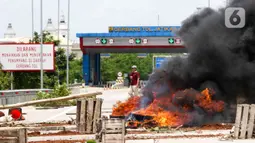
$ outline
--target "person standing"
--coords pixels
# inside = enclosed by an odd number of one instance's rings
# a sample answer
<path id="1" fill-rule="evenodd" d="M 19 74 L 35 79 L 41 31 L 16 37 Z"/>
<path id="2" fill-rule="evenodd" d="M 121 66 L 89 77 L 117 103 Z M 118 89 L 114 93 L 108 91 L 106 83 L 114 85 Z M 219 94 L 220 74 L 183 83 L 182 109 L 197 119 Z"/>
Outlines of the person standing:
<path id="1" fill-rule="evenodd" d="M 140 80 L 140 74 L 137 70 L 137 66 L 133 65 L 132 67 L 132 71 L 129 75 L 130 81 L 131 79 L 130 84 L 130 88 L 129 95 L 131 96 L 135 96 L 139 94 L 138 92 Z"/>

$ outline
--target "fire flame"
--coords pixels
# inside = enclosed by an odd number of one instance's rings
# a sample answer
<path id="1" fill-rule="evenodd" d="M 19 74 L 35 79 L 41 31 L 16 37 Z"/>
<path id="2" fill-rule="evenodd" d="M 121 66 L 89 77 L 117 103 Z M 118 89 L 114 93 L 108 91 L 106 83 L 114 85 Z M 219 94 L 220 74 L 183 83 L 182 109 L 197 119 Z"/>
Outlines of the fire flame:
<path id="1" fill-rule="evenodd" d="M 117 116 L 126 116 L 132 112 L 132 111 L 136 110 L 140 103 L 140 97 L 138 96 L 134 96 L 130 97 L 127 101 L 123 102 L 119 101 L 117 103 L 113 108 L 113 110 L 112 115 Z"/>
<path id="2" fill-rule="evenodd" d="M 176 105 L 172 100 L 178 96 L 174 94 L 169 96 L 159 97 L 155 98 L 157 96 L 154 96 L 154 99 L 152 103 L 150 104 L 145 108 L 143 108 L 139 109 L 139 108 L 141 97 L 137 96 L 130 97 L 129 99 L 123 102 L 117 102 L 117 104 L 113 107 L 113 111 L 112 116 L 126 116 L 130 114 L 130 113 L 138 115 L 147 116 L 151 116 L 152 118 L 152 122 L 156 123 L 158 127 L 159 126 L 169 126 L 174 127 L 182 125 L 191 121 L 192 121 L 192 112 L 188 112 L 194 107 L 191 106 L 195 105 L 199 107 L 205 111 L 209 114 L 217 113 L 218 112 L 222 112 L 224 109 L 224 102 L 222 101 L 216 101 L 212 99 L 212 98 L 214 94 L 215 93 L 207 88 L 201 92 L 191 94 L 187 94 L 187 93 L 192 90 L 187 89 L 182 91 L 183 95 L 182 99 L 191 98 L 193 103 L 192 105 L 190 104 L 183 104 L 185 105 L 178 104 Z"/>

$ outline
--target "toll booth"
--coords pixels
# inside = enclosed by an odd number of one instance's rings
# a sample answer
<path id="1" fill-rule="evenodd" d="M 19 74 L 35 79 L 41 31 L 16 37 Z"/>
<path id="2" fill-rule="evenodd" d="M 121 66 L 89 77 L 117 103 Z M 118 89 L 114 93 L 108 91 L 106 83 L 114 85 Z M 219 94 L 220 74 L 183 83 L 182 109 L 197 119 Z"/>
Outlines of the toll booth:
<path id="1" fill-rule="evenodd" d="M 187 51 L 182 40 L 174 33 L 180 29 L 180 26 L 128 26 L 121 27 L 119 26 L 110 26 L 107 33 L 77 33 L 76 35 L 80 40 L 80 47 L 83 53 L 83 77 L 86 84 L 98 85 L 101 81 L 100 60 L 100 53 L 165 53 L 186 53 Z"/>

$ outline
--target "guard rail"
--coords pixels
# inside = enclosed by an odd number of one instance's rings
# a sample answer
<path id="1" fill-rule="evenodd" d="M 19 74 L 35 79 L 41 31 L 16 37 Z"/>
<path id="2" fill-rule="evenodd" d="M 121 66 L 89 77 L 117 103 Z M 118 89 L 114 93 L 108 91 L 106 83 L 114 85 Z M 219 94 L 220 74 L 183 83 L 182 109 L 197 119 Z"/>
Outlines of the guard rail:
<path id="1" fill-rule="evenodd" d="M 76 84 L 72 84 L 67 87 L 71 88 L 70 87 L 82 86 L 82 83 L 74 83 Z"/>
<path id="2" fill-rule="evenodd" d="M 46 92 L 50 92 L 53 90 L 51 89 L 26 89 L 22 90 L 1 90 L 0 93 L 1 97 L 0 95 L 0 105 L 5 105 L 18 103 L 23 102 L 30 101 L 36 98 L 36 96 L 37 92 L 41 91 Z"/>

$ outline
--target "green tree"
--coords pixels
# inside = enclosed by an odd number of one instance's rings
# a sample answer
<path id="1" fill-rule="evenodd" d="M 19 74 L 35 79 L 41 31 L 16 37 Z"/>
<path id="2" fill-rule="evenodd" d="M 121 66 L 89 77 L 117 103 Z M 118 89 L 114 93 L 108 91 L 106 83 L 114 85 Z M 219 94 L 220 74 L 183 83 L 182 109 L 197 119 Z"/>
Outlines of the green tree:
<path id="1" fill-rule="evenodd" d="M 82 66 L 82 59 L 76 59 L 70 62 L 70 67 L 69 76 L 70 74 L 69 78 L 70 82 L 74 82 L 75 80 L 76 79 L 78 83 L 81 83 L 83 79 Z"/>
<path id="2" fill-rule="evenodd" d="M 54 43 L 55 46 L 59 46 L 60 42 L 59 40 L 55 40 L 53 36 L 48 32 L 43 32 L 43 43 Z M 41 42 L 41 38 L 38 32 L 34 32 L 34 36 L 33 39 L 30 40 L 30 43 L 40 43 Z"/>
<path id="3" fill-rule="evenodd" d="M 152 54 L 148 54 L 147 57 L 143 58 L 139 58 L 138 59 L 137 54 L 111 54 L 111 57 L 109 58 L 105 58 L 101 59 L 101 65 L 102 80 L 105 81 L 116 80 L 117 74 L 119 72 L 126 73 L 130 73 L 131 71 L 131 66 L 136 64 L 141 75 L 141 79 L 145 81 L 148 77 L 148 73 L 149 75 L 152 71 Z"/>
<path id="4" fill-rule="evenodd" d="M 56 52 L 56 73 L 58 77 L 60 84 L 66 83 L 66 77 L 67 61 L 65 51 L 66 50 L 62 48 L 58 48 Z M 72 62 L 76 60 L 75 59 L 76 55 L 72 53 L 69 56 L 69 81 L 71 81 L 70 78 L 72 71 L 72 70 L 76 70 L 76 69 L 73 69 L 71 65 Z M 77 69 L 80 70 L 81 72 L 81 67 L 80 69 Z"/>
<path id="5" fill-rule="evenodd" d="M 11 81 L 12 79 L 10 77 L 10 73 L 6 72 L 3 72 L 2 70 L 2 66 L 0 63 L 0 90 L 6 90 L 10 88 Z"/>

